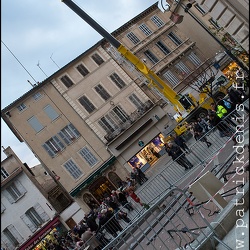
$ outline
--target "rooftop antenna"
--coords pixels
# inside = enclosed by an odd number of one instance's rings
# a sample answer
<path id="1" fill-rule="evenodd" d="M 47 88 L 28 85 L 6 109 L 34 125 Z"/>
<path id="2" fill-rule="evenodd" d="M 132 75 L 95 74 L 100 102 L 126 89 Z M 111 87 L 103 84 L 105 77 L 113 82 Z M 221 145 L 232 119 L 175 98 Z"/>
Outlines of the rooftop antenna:
<path id="1" fill-rule="evenodd" d="M 37 82 L 34 78 L 30 73 L 18 59 L 14 54 L 2 40 L 1 41 L 3 45 L 4 43 L 4 45 L 8 50 L 14 57 L 17 61 L 23 68 L 30 76 L 33 80 L 35 82 Z M 29 82 L 32 86 L 33 88 L 33 85 Z"/>
<path id="2" fill-rule="evenodd" d="M 59 70 L 60 68 L 52 58 L 53 52 L 50 57 L 50 58 L 53 62 L 58 68 Z"/>
<path id="3" fill-rule="evenodd" d="M 45 74 L 46 77 L 48 77 L 45 72 L 44 72 L 40 66 L 39 61 L 38 61 L 37 65 L 41 71 Z"/>

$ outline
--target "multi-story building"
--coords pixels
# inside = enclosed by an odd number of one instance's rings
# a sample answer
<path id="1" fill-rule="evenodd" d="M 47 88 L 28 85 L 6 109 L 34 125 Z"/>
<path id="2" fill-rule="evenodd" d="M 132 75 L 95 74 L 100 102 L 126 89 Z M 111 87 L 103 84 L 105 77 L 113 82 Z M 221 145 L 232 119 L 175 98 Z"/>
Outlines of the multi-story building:
<path id="1" fill-rule="evenodd" d="M 57 176 L 59 182 L 77 202 L 85 212 L 100 202 L 103 196 L 111 194 L 112 189 L 118 188 L 121 182 L 130 172 L 133 165 L 139 165 L 145 171 L 153 165 L 164 152 L 163 145 L 164 133 L 167 127 L 172 129 L 176 124 L 168 114 L 172 108 L 164 96 L 150 88 L 144 78 L 127 62 L 117 54 L 107 41 L 103 39 L 41 83 L 2 110 L 2 118 L 21 142 L 25 142 L 45 167 L 49 173 Z M 203 66 L 206 60 L 213 55 L 213 51 L 206 50 L 206 56 L 201 52 L 202 48 L 197 47 L 195 41 L 181 30 L 169 19 L 170 13 L 162 13 L 155 4 L 115 31 L 112 34 L 152 69 L 178 93 L 187 91 L 187 79 Z M 214 41 L 210 41 L 212 45 L 219 47 Z"/>
<path id="2" fill-rule="evenodd" d="M 172 6 L 173 11 L 184 16 L 184 21 L 179 26 L 185 27 L 187 32 L 191 34 L 196 33 L 198 29 L 206 29 L 215 37 L 221 41 L 222 47 L 218 50 L 222 51 L 226 49 L 230 51 L 234 55 L 249 68 L 249 0 L 229 0 L 225 1 L 219 0 L 180 0 L 179 3 Z M 199 39 L 194 41 L 198 41 L 202 39 L 201 43 L 204 43 L 208 34 L 204 36 L 204 31 Z M 186 12 L 184 10 L 183 6 L 191 6 L 191 8 L 186 8 L 193 14 L 193 18 Z M 204 48 L 204 52 L 209 49 L 214 50 L 212 43 L 208 48 Z M 174 1 L 168 1 L 172 3 Z M 186 24 L 190 23 L 190 25 Z"/>
<path id="3" fill-rule="evenodd" d="M 1 247 L 11 250 L 14 249 L 31 249 L 26 247 L 36 240 L 46 231 L 48 233 L 56 227 L 62 227 L 59 216 L 57 214 L 51 203 L 47 200 L 39 187 L 39 183 L 32 177 L 34 177 L 28 167 L 23 164 L 10 148 L 5 149 L 7 156 L 7 158 L 1 162 Z M 35 235 L 37 235 L 36 239 L 34 239 Z"/>

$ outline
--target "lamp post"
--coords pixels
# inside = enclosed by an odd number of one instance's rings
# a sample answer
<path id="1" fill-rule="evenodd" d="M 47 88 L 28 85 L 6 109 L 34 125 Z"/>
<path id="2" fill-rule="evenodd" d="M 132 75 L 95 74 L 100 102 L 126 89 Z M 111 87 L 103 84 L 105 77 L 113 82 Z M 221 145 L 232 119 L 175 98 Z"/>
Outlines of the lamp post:
<path id="1" fill-rule="evenodd" d="M 173 22 L 175 20 L 175 16 L 177 21 L 178 22 L 174 22 L 177 24 L 182 22 L 183 18 L 184 17 L 175 12 L 176 9 L 179 4 L 184 10 L 187 13 L 204 29 L 207 33 L 211 35 L 211 36 L 220 46 L 224 48 L 226 54 L 228 54 L 233 60 L 237 62 L 237 63 L 244 71 L 248 73 L 249 69 L 233 54 L 232 53 L 219 39 L 215 36 L 213 34 L 193 13 L 188 10 L 193 6 L 191 5 L 193 4 L 189 3 L 186 5 L 180 2 L 183 0 L 174 0 L 175 5 L 176 4 L 174 12 L 173 10 L 170 18 Z M 164 5 L 168 7 L 166 8 L 165 8 L 163 12 L 166 11 L 170 11 L 170 7 L 167 5 L 166 4 Z M 159 0 L 159 2 L 162 2 L 162 0 Z"/>

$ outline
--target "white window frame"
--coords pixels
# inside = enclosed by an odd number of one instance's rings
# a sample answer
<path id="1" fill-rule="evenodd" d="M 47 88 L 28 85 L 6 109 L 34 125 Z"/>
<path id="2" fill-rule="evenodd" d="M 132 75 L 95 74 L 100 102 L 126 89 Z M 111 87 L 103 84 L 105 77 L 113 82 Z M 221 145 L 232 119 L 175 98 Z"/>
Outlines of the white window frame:
<path id="1" fill-rule="evenodd" d="M 52 158 L 54 157 L 65 148 L 65 146 L 57 136 L 54 136 L 52 137 L 42 145 L 43 147 Z"/>
<path id="2" fill-rule="evenodd" d="M 155 64 L 159 62 L 159 60 L 154 54 L 154 53 L 149 50 L 145 50 L 147 51 L 144 51 L 145 56 L 149 59 L 152 64 Z"/>
<path id="3" fill-rule="evenodd" d="M 177 76 L 176 76 L 169 70 L 167 71 L 163 74 L 163 76 L 169 83 L 170 81 L 170 83 L 173 87 L 177 86 L 180 82 L 180 81 Z"/>
<path id="4" fill-rule="evenodd" d="M 163 26 L 165 23 L 156 15 L 155 15 L 151 17 L 151 21 L 159 28 Z"/>
<path id="5" fill-rule="evenodd" d="M 106 101 L 111 98 L 111 96 L 108 92 L 101 84 L 97 84 L 94 88 L 98 95 L 105 101 Z"/>
<path id="6" fill-rule="evenodd" d="M 148 27 L 147 25 L 143 23 L 144 24 L 139 25 L 139 29 L 147 36 L 151 35 L 152 33 L 152 32 Z"/>
<path id="7" fill-rule="evenodd" d="M 105 62 L 103 58 L 97 53 L 95 53 L 91 55 L 92 60 L 99 66 Z"/>
<path id="8" fill-rule="evenodd" d="M 2 230 L 1 236 L 1 241 L 6 245 L 7 249 L 12 250 L 17 249 L 15 248 L 19 246 L 24 242 L 24 238 L 21 235 L 17 230 L 14 225 L 10 224 L 10 225 L 6 227 L 6 228 Z"/>
<path id="9" fill-rule="evenodd" d="M 140 41 L 140 39 L 132 32 L 130 32 L 126 35 L 129 40 L 135 45 L 139 43 Z"/>
<path id="10" fill-rule="evenodd" d="M 21 104 L 17 106 L 18 111 L 21 112 L 27 109 L 27 106 L 23 103 L 21 103 Z"/>
<path id="11" fill-rule="evenodd" d="M 198 56 L 193 52 L 191 52 L 187 57 L 195 66 L 199 66 L 202 62 Z"/>
<path id="12" fill-rule="evenodd" d="M 69 88 L 74 85 L 74 83 L 71 78 L 67 75 L 64 75 L 60 77 L 61 82 L 63 83 L 66 88 Z"/>
<path id="13" fill-rule="evenodd" d="M 58 118 L 59 116 L 59 115 L 53 107 L 49 104 L 47 105 L 43 108 L 43 109 L 46 114 L 51 120 L 52 121 Z"/>
<path id="14" fill-rule="evenodd" d="M 79 102 L 86 111 L 90 114 L 96 110 L 96 107 L 94 105 L 86 95 L 81 96 L 78 100 Z"/>
<path id="15" fill-rule="evenodd" d="M 21 217 L 21 218 L 23 221 L 31 231 L 31 232 L 35 232 L 38 228 L 46 222 L 50 220 L 50 218 L 43 208 L 41 206 L 38 202 L 34 206 L 29 208 Z"/>
<path id="16" fill-rule="evenodd" d="M 83 174 L 83 172 L 81 170 L 73 160 L 72 158 L 70 159 L 63 164 L 63 166 L 66 170 L 75 180 L 80 178 Z"/>
<path id="17" fill-rule="evenodd" d="M 25 194 L 27 191 L 24 186 L 23 186 L 19 180 L 16 180 L 9 185 L 2 191 L 4 195 L 9 201 L 12 204 L 16 202 L 22 198 Z"/>
<path id="18" fill-rule="evenodd" d="M 73 124 L 70 124 L 66 126 L 58 133 L 59 135 L 67 145 L 71 144 L 76 139 L 79 137 L 80 137 L 80 135 L 79 131 L 75 128 Z"/>
<path id="19" fill-rule="evenodd" d="M 171 31 L 172 32 L 169 32 L 167 36 L 175 45 L 180 46 L 183 42 L 175 33 Z"/>
<path id="20" fill-rule="evenodd" d="M 136 94 L 133 93 L 128 97 L 130 101 L 134 104 L 137 109 L 141 108 L 143 106 L 143 102 L 140 100 Z"/>
<path id="21" fill-rule="evenodd" d="M 37 101 L 42 98 L 42 94 L 39 92 L 38 92 L 34 94 L 33 97 L 34 100 Z"/>
<path id="22" fill-rule="evenodd" d="M 9 177 L 9 173 L 6 171 L 4 167 L 1 167 L 1 175 L 3 179 L 5 179 Z"/>
<path id="23" fill-rule="evenodd" d="M 89 149 L 87 146 L 83 147 L 79 152 L 79 153 L 88 165 L 92 168 L 99 162 L 97 158 Z"/>
<path id="24" fill-rule="evenodd" d="M 76 69 L 81 75 L 82 76 L 84 77 L 88 75 L 90 72 L 84 64 L 81 63 L 77 65 L 76 68 Z"/>
<path id="25" fill-rule="evenodd" d="M 32 117 L 27 120 L 27 121 L 29 124 L 37 133 L 41 131 L 44 127 L 35 116 L 32 116 Z"/>
<path id="26" fill-rule="evenodd" d="M 116 86 L 120 89 L 124 88 L 126 85 L 126 84 L 120 76 L 115 72 L 114 73 L 109 76 L 109 77 L 113 83 L 115 83 Z"/>
<path id="27" fill-rule="evenodd" d="M 189 73 L 190 75 L 191 71 L 182 61 L 179 61 L 179 62 L 175 64 L 175 67 L 182 72 L 188 75 Z"/>

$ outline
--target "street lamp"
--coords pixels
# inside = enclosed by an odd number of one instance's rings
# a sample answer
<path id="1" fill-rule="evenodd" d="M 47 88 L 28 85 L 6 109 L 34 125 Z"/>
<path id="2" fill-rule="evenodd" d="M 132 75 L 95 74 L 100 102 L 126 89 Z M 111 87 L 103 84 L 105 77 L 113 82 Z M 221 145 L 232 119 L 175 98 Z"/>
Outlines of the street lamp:
<path id="1" fill-rule="evenodd" d="M 207 33 L 211 35 L 213 39 L 215 39 L 217 43 L 219 43 L 224 49 L 226 54 L 228 54 L 233 60 L 237 62 L 237 63 L 244 71 L 248 73 L 249 69 L 234 55 L 231 52 L 217 37 L 213 35 L 213 34 L 197 17 L 191 12 L 188 10 L 192 7 L 192 3 L 188 3 L 187 6 L 180 2 L 183 0 L 174 0 L 175 6 L 175 10 L 178 5 L 179 5 L 183 8 L 185 12 L 189 14 Z M 178 14 L 173 11 L 171 16 L 170 19 L 177 24 L 181 23 L 183 19 L 183 16 Z M 161 2 L 161 7 L 162 6 L 166 6 L 166 8 L 164 8 L 162 12 L 167 11 L 167 12 L 170 11 L 170 4 L 168 4 L 166 0 L 164 5 L 162 2 L 165 0 L 159 0 L 158 4 L 158 8 Z M 161 8 L 160 8 L 161 10 L 163 9 Z"/>

